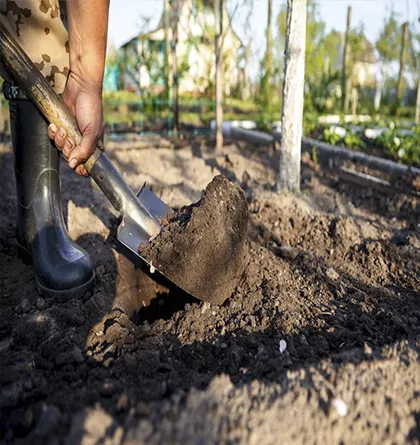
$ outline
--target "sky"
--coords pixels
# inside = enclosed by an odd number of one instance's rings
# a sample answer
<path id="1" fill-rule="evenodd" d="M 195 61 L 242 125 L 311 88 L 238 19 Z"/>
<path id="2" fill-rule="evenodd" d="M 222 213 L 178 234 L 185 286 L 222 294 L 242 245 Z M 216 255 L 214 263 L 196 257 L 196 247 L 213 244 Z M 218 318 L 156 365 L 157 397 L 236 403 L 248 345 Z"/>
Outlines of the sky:
<path id="1" fill-rule="evenodd" d="M 387 12 L 391 7 L 400 14 L 400 19 L 412 22 L 416 18 L 420 18 L 420 0 L 317 0 L 319 7 L 321 18 L 326 22 L 327 30 L 334 29 L 345 32 L 347 7 L 352 6 L 352 27 L 363 23 L 367 37 L 373 44 L 377 38 Z M 118 47 L 136 35 L 141 30 L 142 16 L 150 17 L 149 26 L 153 29 L 158 23 L 163 10 L 163 0 L 111 0 L 109 26 L 109 39 Z M 263 56 L 265 45 L 265 32 L 267 21 L 267 0 L 254 0 L 251 28 L 245 29 L 240 23 L 240 16 L 237 15 L 238 19 L 233 25 L 235 30 L 245 44 L 252 37 L 252 50 L 255 55 L 254 65 L 257 66 L 257 58 Z M 286 0 L 273 0 L 273 23 L 282 5 L 286 4 Z M 227 0 L 228 7 L 233 0 Z M 420 22 L 418 22 L 418 29 L 420 29 Z"/>

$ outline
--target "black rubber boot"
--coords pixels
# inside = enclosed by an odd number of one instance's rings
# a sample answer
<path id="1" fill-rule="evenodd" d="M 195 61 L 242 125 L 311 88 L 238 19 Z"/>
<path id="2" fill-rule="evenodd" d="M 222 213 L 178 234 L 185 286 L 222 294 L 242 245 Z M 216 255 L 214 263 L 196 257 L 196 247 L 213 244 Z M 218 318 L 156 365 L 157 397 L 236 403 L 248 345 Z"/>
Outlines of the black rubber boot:
<path id="1" fill-rule="evenodd" d="M 60 157 L 58 150 L 53 146 L 48 136 L 46 123 L 38 110 L 29 100 L 10 100 L 10 110 L 12 137 L 14 152 L 17 195 L 17 241 L 19 252 L 32 260 L 39 290 L 42 295 L 55 298 L 62 301 L 72 298 L 80 298 L 94 286 L 94 273 L 88 253 L 71 240 L 64 222 L 62 210 L 59 173 Z"/>

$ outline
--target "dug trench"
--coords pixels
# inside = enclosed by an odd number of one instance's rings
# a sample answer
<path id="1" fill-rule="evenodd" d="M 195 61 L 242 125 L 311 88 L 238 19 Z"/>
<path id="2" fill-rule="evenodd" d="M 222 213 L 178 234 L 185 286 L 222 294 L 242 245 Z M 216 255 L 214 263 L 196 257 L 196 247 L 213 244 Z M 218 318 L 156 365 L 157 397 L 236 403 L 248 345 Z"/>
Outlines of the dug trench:
<path id="1" fill-rule="evenodd" d="M 165 202 L 178 208 L 197 200 L 207 184 L 221 171 L 243 187 L 249 208 L 249 225 L 245 241 L 246 261 L 244 271 L 229 298 L 221 306 L 193 300 L 165 312 L 165 292 L 141 273 L 124 275 L 128 263 L 115 247 L 112 229 L 118 221 L 96 189 L 86 187 L 83 179 L 63 169 L 63 192 L 70 234 L 91 253 L 97 276 L 96 290 L 83 301 L 73 300 L 61 305 L 38 297 L 30 267 L 17 259 L 14 241 L 14 186 L 10 176 L 12 161 L 8 146 L 2 146 L 0 161 L 0 211 L 0 284 L 2 289 L 0 315 L 1 405 L 0 436 L 4 443 L 122 444 L 137 443 L 316 443 L 417 443 L 420 437 L 420 386 L 419 199 L 401 194 L 388 196 L 340 183 L 334 173 L 323 171 L 307 157 L 302 164 L 302 196 L 271 193 L 275 180 L 277 153 L 236 144 L 227 145 L 218 157 L 206 150 L 207 141 L 199 141 L 199 149 L 187 145 L 180 149 L 114 150 L 110 155 L 121 169 L 126 169 L 128 181 L 135 189 L 145 177 Z M 127 300 L 127 296 L 139 301 L 151 292 L 158 296 L 155 311 L 134 321 L 115 302 Z"/>

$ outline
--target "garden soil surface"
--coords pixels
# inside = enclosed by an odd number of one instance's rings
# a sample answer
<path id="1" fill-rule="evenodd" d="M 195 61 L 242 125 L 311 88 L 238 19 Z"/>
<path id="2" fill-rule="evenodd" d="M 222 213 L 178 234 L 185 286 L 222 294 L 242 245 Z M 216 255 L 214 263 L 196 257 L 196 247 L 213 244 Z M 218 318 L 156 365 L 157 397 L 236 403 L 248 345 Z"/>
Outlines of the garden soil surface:
<path id="1" fill-rule="evenodd" d="M 277 443 L 324 444 L 420 443 L 420 201 L 409 194 L 386 195 L 341 183 L 334 172 L 322 171 L 305 155 L 302 165 L 302 193 L 298 195 L 273 193 L 278 155 L 273 150 L 228 143 L 217 156 L 210 151 L 212 141 L 196 138 L 176 145 L 154 139 L 145 149 L 130 149 L 130 142 L 109 144 L 109 155 L 135 190 L 145 181 L 166 202 L 177 209 L 196 201 L 215 175 L 222 174 L 243 188 L 249 208 L 245 271 L 230 297 L 220 306 L 197 301 L 176 290 L 167 291 L 122 256 L 115 238 L 118 216 L 91 182 L 76 175 L 63 164 L 62 181 L 64 211 L 71 236 L 91 254 L 97 277 L 95 290 L 83 299 L 61 304 L 39 297 L 31 267 L 18 259 L 14 235 L 15 192 L 10 145 L 0 145 L 0 443 L 72 445 L 87 444 L 272 444 Z"/>

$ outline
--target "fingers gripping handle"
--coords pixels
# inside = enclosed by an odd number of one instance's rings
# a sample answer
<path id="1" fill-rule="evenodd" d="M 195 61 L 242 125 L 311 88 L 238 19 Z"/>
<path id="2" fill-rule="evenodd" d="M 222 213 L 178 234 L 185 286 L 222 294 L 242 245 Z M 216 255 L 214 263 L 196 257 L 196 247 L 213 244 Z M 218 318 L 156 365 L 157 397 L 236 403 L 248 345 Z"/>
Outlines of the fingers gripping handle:
<path id="1" fill-rule="evenodd" d="M 47 80 L 43 77 L 25 52 L 3 24 L 0 23 L 0 45 L 1 49 L 0 54 L 2 63 L 7 70 L 17 82 L 20 86 L 24 88 L 27 94 L 44 115 L 48 122 L 64 129 L 68 135 L 74 140 L 76 144 L 80 144 L 82 137 L 77 125 L 75 118 L 67 107 L 54 91 Z M 84 164 L 86 170 L 90 173 L 94 164 L 101 154 L 101 148 L 96 146 L 95 151 L 92 155 Z"/>

